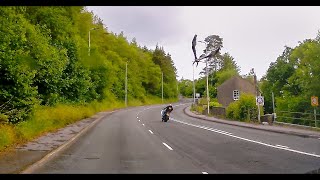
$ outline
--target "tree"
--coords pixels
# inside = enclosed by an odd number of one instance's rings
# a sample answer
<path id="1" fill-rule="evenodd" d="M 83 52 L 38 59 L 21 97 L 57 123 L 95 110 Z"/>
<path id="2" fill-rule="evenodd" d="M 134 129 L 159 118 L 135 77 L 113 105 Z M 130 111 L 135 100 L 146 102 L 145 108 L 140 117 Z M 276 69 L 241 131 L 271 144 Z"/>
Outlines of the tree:
<path id="1" fill-rule="evenodd" d="M 20 7 L 0 7 L 0 36 L 0 98 L 1 114 L 3 114 L 2 110 L 9 114 L 9 120 L 15 123 L 26 119 L 36 104 L 52 106 L 60 103 L 85 105 L 93 101 L 109 101 L 110 98 L 123 101 L 125 94 L 124 90 L 125 82 L 125 67 L 128 62 L 128 98 L 136 99 L 145 102 L 146 98 L 151 98 L 155 96 L 161 96 L 161 72 L 164 72 L 164 80 L 165 98 L 177 98 L 177 89 L 176 70 L 171 55 L 163 50 L 163 47 L 150 50 L 146 47 L 141 48 L 135 38 L 129 43 L 122 31 L 119 35 L 108 31 L 100 18 L 82 7 L 40 7 L 34 6 Z M 93 28 L 97 28 L 91 34 L 90 57 L 88 53 L 88 31 Z"/>
<path id="2" fill-rule="evenodd" d="M 181 79 L 179 82 L 179 84 L 180 94 L 185 97 L 193 97 L 193 82 L 191 80 L 185 79 Z"/>
<path id="3" fill-rule="evenodd" d="M 281 56 L 277 58 L 276 62 L 271 63 L 266 75 L 262 78 L 262 90 L 265 97 L 266 108 L 267 112 L 271 112 L 271 93 L 274 92 L 276 103 L 276 107 L 278 111 L 307 112 L 313 111 L 310 102 L 310 96 L 320 96 L 319 91 L 320 87 L 319 83 L 315 83 L 320 79 L 320 71 L 319 64 L 320 60 L 319 56 L 320 52 L 319 33 L 315 39 L 307 39 L 302 42 L 299 42 L 299 45 L 294 48 L 285 47 L 285 49 Z M 299 117 L 296 114 L 292 117 Z M 297 121 L 295 120 L 291 122 Z"/>

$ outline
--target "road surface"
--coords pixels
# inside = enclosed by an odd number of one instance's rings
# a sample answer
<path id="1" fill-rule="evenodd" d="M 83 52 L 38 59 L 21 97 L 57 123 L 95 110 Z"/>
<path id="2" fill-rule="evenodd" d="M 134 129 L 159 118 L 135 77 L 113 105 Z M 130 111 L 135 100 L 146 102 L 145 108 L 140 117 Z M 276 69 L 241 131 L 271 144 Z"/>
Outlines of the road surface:
<path id="1" fill-rule="evenodd" d="M 183 113 L 183 109 L 191 104 L 173 103 L 174 110 L 168 123 L 161 122 L 160 111 L 164 106 L 151 106 L 132 108 L 118 111 L 102 120 L 68 148 L 59 153 L 59 155 L 39 168 L 32 173 L 86 173 L 121 174 L 132 173 L 155 174 L 162 173 L 171 174 L 190 173 L 194 174 L 233 173 L 245 174 L 250 173 L 307 173 L 320 167 L 320 139 L 312 138 L 307 138 L 234 126 L 205 121 L 189 117 Z"/>

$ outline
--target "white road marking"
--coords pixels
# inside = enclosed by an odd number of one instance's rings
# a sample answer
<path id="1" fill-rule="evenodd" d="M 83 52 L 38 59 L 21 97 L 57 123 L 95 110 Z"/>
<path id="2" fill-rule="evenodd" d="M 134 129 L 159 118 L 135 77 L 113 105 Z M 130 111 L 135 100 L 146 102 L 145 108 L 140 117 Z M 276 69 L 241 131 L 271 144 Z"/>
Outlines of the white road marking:
<path id="1" fill-rule="evenodd" d="M 163 142 L 163 143 L 169 150 L 173 150 L 170 146 Z"/>
<path id="2" fill-rule="evenodd" d="M 320 158 L 320 155 L 305 152 L 292 149 L 288 149 L 290 148 L 286 146 L 273 145 L 257 141 L 244 138 L 237 136 L 231 134 L 233 133 L 230 133 L 223 131 L 215 129 L 206 128 L 202 128 L 203 129 L 209 130 L 217 133 L 222 134 L 235 138 L 250 142 L 266 146 L 278 149 L 280 149 L 297 153 L 311 156 Z M 182 121 L 176 120 L 173 117 L 172 120 L 180 123 L 196 127 L 201 128 L 200 126 L 188 123 Z"/>
<path id="3" fill-rule="evenodd" d="M 209 174 L 206 172 L 202 172 L 202 174 Z"/>
<path id="4" fill-rule="evenodd" d="M 281 145 L 276 144 L 278 145 L 275 146 L 286 148 L 290 148 L 289 147 Z"/>
<path id="5" fill-rule="evenodd" d="M 144 124 L 141 125 L 146 126 Z"/>
<path id="6" fill-rule="evenodd" d="M 138 117 L 137 118 L 138 120 Z"/>
<path id="7" fill-rule="evenodd" d="M 178 122 L 188 125 L 196 127 L 207 130 L 215 132 L 222 134 L 233 134 L 225 131 L 224 131 L 216 129 L 213 129 L 209 127 L 196 125 L 192 124 L 177 120 L 173 118 L 172 119 L 172 120 Z"/>
<path id="8" fill-rule="evenodd" d="M 154 133 L 150 130 L 148 131 L 152 134 Z"/>
<path id="9" fill-rule="evenodd" d="M 141 121 L 139 120 L 138 120 L 139 122 Z"/>

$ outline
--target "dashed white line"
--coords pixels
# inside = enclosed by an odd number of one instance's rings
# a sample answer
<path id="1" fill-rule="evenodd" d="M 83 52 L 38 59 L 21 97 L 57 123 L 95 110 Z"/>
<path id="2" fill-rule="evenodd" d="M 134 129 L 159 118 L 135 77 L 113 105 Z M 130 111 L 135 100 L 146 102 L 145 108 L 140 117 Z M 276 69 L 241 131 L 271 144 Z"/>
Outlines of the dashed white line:
<path id="1" fill-rule="evenodd" d="M 141 125 L 146 126 L 144 124 Z"/>
<path id="2" fill-rule="evenodd" d="M 163 143 L 169 150 L 173 150 L 170 146 L 163 142 Z"/>
<path id="3" fill-rule="evenodd" d="M 154 133 L 150 130 L 148 131 L 152 134 Z"/>
<path id="4" fill-rule="evenodd" d="M 141 121 L 139 120 L 138 120 L 139 122 Z"/>
<path id="5" fill-rule="evenodd" d="M 206 172 L 202 172 L 202 174 L 209 174 Z"/>
<path id="6" fill-rule="evenodd" d="M 137 118 L 138 120 L 138 117 Z"/>

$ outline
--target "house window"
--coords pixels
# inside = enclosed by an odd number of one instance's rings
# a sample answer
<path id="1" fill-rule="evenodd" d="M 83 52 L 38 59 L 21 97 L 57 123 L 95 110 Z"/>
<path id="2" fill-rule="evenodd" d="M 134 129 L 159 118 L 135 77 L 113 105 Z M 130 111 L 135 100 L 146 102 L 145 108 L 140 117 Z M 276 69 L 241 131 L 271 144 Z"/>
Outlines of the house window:
<path id="1" fill-rule="evenodd" d="M 233 100 L 239 100 L 239 90 L 233 90 Z"/>

